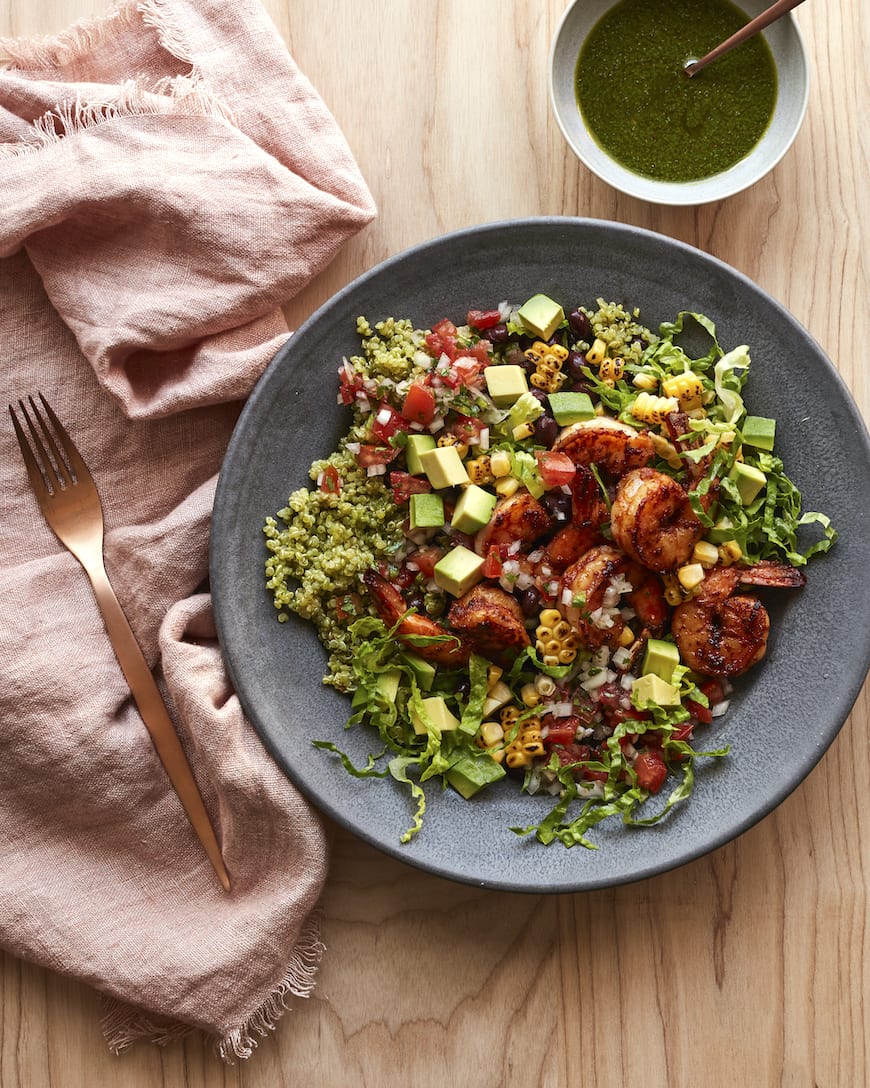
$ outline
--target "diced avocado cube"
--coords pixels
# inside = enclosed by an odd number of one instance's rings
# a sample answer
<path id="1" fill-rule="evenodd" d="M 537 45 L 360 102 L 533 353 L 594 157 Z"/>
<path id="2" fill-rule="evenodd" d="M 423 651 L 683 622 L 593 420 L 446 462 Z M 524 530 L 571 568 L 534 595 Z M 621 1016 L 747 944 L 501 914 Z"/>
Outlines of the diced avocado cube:
<path id="1" fill-rule="evenodd" d="M 525 371 L 519 365 L 506 363 L 488 366 L 484 372 L 487 388 L 490 396 L 495 405 L 499 407 L 509 407 L 521 396 L 528 391 L 528 384 Z"/>
<path id="2" fill-rule="evenodd" d="M 518 312 L 519 319 L 530 334 L 545 341 L 549 340 L 564 319 L 564 310 L 559 304 L 544 294 L 536 294 L 525 303 Z"/>
<path id="3" fill-rule="evenodd" d="M 442 695 L 425 697 L 422 701 L 424 710 L 428 717 L 439 732 L 454 730 L 460 725 L 459 720 L 451 713 Z M 427 728 L 422 718 L 412 706 L 410 716 L 416 734 L 423 735 L 427 733 Z"/>
<path id="4" fill-rule="evenodd" d="M 455 446 L 443 446 L 422 452 L 419 457 L 423 469 L 430 482 L 435 489 L 440 489 L 470 483 L 467 472 L 458 451 Z"/>
<path id="5" fill-rule="evenodd" d="M 460 544 L 442 557 L 434 567 L 434 579 L 439 588 L 459 598 L 482 578 L 484 558 Z"/>
<path id="6" fill-rule="evenodd" d="M 406 461 L 408 472 L 413 475 L 421 475 L 425 472 L 419 457 L 422 453 L 436 448 L 436 439 L 430 434 L 409 434 L 405 448 Z"/>
<path id="7" fill-rule="evenodd" d="M 467 800 L 485 786 L 504 777 L 506 773 L 503 767 L 490 757 L 486 756 L 477 757 L 466 756 L 456 762 L 444 775 L 452 787 Z"/>
<path id="8" fill-rule="evenodd" d="M 772 418 L 746 415 L 742 428 L 743 439 L 746 444 L 771 452 L 774 447 L 776 425 L 776 420 Z"/>
<path id="9" fill-rule="evenodd" d="M 409 514 L 410 529 L 439 527 L 444 525 L 445 519 L 443 498 L 438 494 L 429 492 L 410 495 Z"/>
<path id="10" fill-rule="evenodd" d="M 660 639 L 650 638 L 647 643 L 641 671 L 642 675 L 652 674 L 657 676 L 668 683 L 672 683 L 675 668 L 680 663 L 679 650 L 675 644 Z"/>
<path id="11" fill-rule="evenodd" d="M 484 702 L 482 714 L 484 720 L 497 710 L 512 700 L 512 693 L 510 688 L 505 682 L 498 680 L 490 689 Z"/>
<path id="12" fill-rule="evenodd" d="M 642 707 L 651 702 L 662 707 L 678 706 L 680 702 L 680 692 L 677 686 L 664 680 L 659 676 L 653 673 L 648 673 L 635 680 L 632 685 L 632 692 L 636 702 Z"/>
<path id="13" fill-rule="evenodd" d="M 387 704 L 395 703 L 399 685 L 402 673 L 399 669 L 390 669 L 378 674 L 375 685 L 377 698 Z M 356 708 L 364 704 L 366 697 L 364 690 L 359 687 L 354 693 L 352 700 L 352 706 Z"/>
<path id="14" fill-rule="evenodd" d="M 766 478 L 763 472 L 751 465 L 737 461 L 734 465 L 732 470 L 729 474 L 729 478 L 736 486 L 743 506 L 749 505 L 766 485 Z"/>
<path id="15" fill-rule="evenodd" d="M 565 426 L 578 422 L 589 420 L 595 418 L 595 409 L 588 394 L 577 391 L 567 391 L 549 394 L 549 403 L 556 422 L 561 426 Z"/>
<path id="16" fill-rule="evenodd" d="M 436 670 L 435 666 L 418 655 L 411 652 L 401 654 L 401 658 L 404 663 L 411 667 L 418 685 L 422 690 L 427 691 L 431 690 L 436 674 Z"/>
<path id="17" fill-rule="evenodd" d="M 497 501 L 497 495 L 475 484 L 470 484 L 461 494 L 455 506 L 451 526 L 460 532 L 468 534 L 473 534 L 486 525 L 489 521 Z"/>

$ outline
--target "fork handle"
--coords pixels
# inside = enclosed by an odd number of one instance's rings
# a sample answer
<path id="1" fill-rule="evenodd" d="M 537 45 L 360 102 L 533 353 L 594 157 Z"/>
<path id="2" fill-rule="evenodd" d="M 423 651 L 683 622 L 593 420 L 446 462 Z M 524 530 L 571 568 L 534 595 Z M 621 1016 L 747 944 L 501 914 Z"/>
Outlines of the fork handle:
<path id="1" fill-rule="evenodd" d="M 225 890 L 230 891 L 230 881 L 209 815 L 163 698 L 105 571 L 101 558 L 79 557 L 89 577 L 113 647 L 139 711 L 163 765 L 188 818 Z"/>

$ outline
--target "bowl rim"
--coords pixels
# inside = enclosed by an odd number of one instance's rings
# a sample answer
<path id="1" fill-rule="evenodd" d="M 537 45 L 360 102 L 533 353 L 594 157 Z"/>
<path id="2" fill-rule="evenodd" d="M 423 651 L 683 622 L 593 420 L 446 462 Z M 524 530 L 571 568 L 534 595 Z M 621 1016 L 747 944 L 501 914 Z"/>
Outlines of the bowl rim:
<path id="1" fill-rule="evenodd" d="M 572 0 L 562 13 L 551 40 L 548 58 L 548 97 L 551 112 L 570 150 L 589 171 L 616 190 L 631 197 L 666 206 L 698 206 L 726 199 L 748 189 L 774 169 L 791 148 L 803 125 L 808 108 L 811 79 L 809 59 L 804 36 L 793 12 L 785 13 L 795 40 L 801 71 L 802 94 L 791 130 L 782 144 L 762 166 L 750 175 L 734 173 L 736 167 L 746 162 L 758 150 L 761 140 L 747 156 L 720 173 L 688 182 L 672 182 L 662 181 L 631 171 L 601 149 L 601 157 L 606 164 L 606 168 L 591 159 L 577 143 L 559 105 L 555 67 L 556 56 L 565 28 L 576 8 L 589 0 Z M 608 11 L 623 0 L 613 0 L 596 19 L 592 26 Z M 769 132 L 779 106 L 779 98 L 766 133 Z M 703 192 L 718 181 L 720 183 L 712 194 Z M 745 0 L 734 0 L 738 7 Z M 589 139 L 601 148 L 590 134 Z"/>

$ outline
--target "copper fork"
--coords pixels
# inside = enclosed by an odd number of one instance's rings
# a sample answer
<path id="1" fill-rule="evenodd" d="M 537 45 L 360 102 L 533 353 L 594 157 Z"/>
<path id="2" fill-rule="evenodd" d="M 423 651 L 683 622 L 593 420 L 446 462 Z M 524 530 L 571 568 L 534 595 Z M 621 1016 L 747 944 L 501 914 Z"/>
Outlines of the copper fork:
<path id="1" fill-rule="evenodd" d="M 33 444 L 29 440 L 12 404 L 8 407 L 32 487 L 45 519 L 62 544 L 76 557 L 89 577 L 111 641 L 121 667 L 142 718 L 175 791 L 225 890 L 230 891 L 230 881 L 216 837 L 191 769 L 160 692 L 106 574 L 103 559 L 103 513 L 95 483 L 82 457 L 45 398 L 39 393 L 42 412 L 32 396 L 18 402 L 19 410 L 26 423 Z"/>

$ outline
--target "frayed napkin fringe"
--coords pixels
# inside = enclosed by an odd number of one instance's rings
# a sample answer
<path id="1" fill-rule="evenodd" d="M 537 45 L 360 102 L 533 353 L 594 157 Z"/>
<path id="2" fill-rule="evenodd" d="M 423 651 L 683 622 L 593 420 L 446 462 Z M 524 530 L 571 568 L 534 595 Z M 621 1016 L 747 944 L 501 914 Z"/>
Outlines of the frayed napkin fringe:
<path id="1" fill-rule="evenodd" d="M 302 928 L 293 958 L 282 979 L 269 997 L 244 1023 L 216 1042 L 215 1049 L 222 1060 L 231 1064 L 235 1058 L 248 1059 L 258 1045 L 258 1038 L 264 1038 L 275 1031 L 292 998 L 308 998 L 314 988 L 316 976 L 325 947 L 320 936 L 320 911 L 315 911 Z M 117 1054 L 138 1041 L 147 1041 L 163 1046 L 179 1041 L 192 1034 L 195 1029 L 186 1024 L 175 1024 L 151 1017 L 148 1013 L 111 998 L 104 997 L 101 1027 L 110 1051 Z"/>
<path id="2" fill-rule="evenodd" d="M 0 45 L 12 67 L 30 71 L 46 71 L 65 68 L 100 47 L 117 28 L 132 25 L 138 14 L 138 5 L 134 2 L 122 4 L 97 19 L 81 19 L 56 35 L 30 39 L 0 38 Z"/>
<path id="3" fill-rule="evenodd" d="M 193 62 L 183 35 L 161 0 L 143 0 L 139 3 L 125 4 L 98 21 L 81 21 L 54 37 L 36 40 L 0 39 L 14 66 L 28 70 L 62 67 L 98 48 L 118 24 L 129 25 L 137 18 L 157 31 L 161 46 L 180 62 L 191 66 L 191 74 L 165 78 L 147 88 L 141 80 L 127 80 L 113 99 L 83 101 L 79 95 L 74 103 L 60 106 L 38 118 L 30 125 L 30 140 L 0 145 L 0 157 L 15 157 L 39 151 L 71 135 L 80 134 L 96 126 L 125 117 L 166 114 L 170 112 L 208 116 L 234 124 L 234 117 L 228 106 L 206 86 L 200 71 Z"/>

